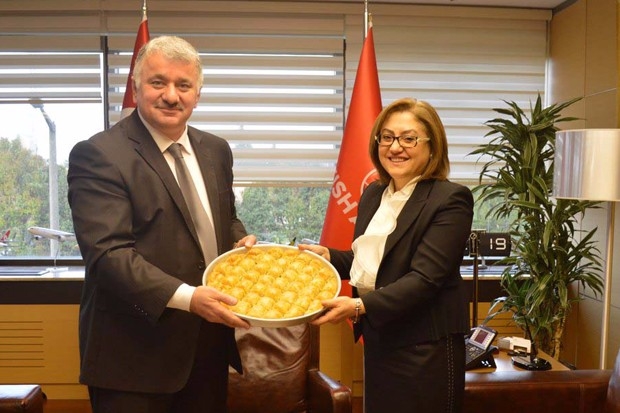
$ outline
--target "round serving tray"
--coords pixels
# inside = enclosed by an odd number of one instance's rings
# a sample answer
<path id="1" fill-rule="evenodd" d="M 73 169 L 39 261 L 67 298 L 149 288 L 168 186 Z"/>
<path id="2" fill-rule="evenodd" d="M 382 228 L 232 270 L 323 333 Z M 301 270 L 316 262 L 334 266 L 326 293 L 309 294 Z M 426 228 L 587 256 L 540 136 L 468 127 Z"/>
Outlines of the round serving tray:
<path id="1" fill-rule="evenodd" d="M 288 318 L 259 318 L 237 313 L 235 312 L 236 315 L 245 320 L 253 327 L 285 327 L 297 325 L 309 322 L 318 316 L 325 309 L 320 309 L 300 316 Z M 300 254 L 304 254 L 319 262 L 323 267 L 327 269 L 336 280 L 336 290 L 334 297 L 339 295 L 341 286 L 339 276 L 336 270 L 330 262 L 318 255 L 308 251 L 300 251 L 296 246 L 292 246 L 275 244 L 256 244 L 251 249 L 263 249 L 267 250 L 275 248 L 279 249 L 299 251 Z M 203 285 L 208 285 L 209 276 L 218 264 L 227 260 L 231 255 L 240 254 L 246 254 L 250 248 L 241 247 L 222 254 L 209 264 L 203 275 Z"/>

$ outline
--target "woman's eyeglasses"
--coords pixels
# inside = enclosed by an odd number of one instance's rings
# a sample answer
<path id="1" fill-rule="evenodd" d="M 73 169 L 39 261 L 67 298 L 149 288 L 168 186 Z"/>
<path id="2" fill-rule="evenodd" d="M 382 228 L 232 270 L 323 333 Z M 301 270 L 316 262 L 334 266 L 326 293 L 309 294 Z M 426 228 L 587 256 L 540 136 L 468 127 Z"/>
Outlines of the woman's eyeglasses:
<path id="1" fill-rule="evenodd" d="M 403 148 L 411 148 L 416 147 L 419 141 L 428 141 L 431 139 L 415 136 L 406 135 L 400 136 L 395 136 L 387 134 L 376 135 L 375 138 L 376 142 L 381 146 L 391 146 L 395 140 Z"/>

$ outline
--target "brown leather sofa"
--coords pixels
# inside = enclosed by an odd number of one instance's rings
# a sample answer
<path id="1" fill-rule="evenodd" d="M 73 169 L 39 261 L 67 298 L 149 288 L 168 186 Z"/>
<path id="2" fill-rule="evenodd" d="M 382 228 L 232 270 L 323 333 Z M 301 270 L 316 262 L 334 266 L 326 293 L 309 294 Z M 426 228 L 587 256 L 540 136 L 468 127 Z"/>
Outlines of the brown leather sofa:
<path id="1" fill-rule="evenodd" d="M 45 397 L 39 385 L 31 384 L 2 384 L 0 387 L 0 413 L 42 413 Z"/>
<path id="2" fill-rule="evenodd" d="M 495 412 L 510 413 L 620 413 L 620 353 L 617 354 L 614 370 L 600 370 L 596 369 L 557 371 L 505 371 L 489 373 L 466 372 L 465 408 L 463 413 Z"/>
<path id="3" fill-rule="evenodd" d="M 229 396 L 228 401 L 229 413 L 352 413 L 352 398 L 350 388 L 332 379 L 319 370 L 319 327 L 304 324 L 290 327 L 274 328 L 262 328 L 254 327 L 248 330 L 236 330 L 236 337 L 244 368 L 243 376 L 231 370 L 229 377 Z"/>
<path id="4" fill-rule="evenodd" d="M 240 375 L 231 370 L 229 388 L 229 413 L 324 413 L 352 413 L 352 398 L 350 389 L 328 377 L 318 370 L 319 352 L 318 329 L 313 326 L 303 325 L 293 327 L 272 329 L 253 328 L 247 331 L 237 330 L 237 340 L 244 365 L 244 374 Z M 620 413 L 620 352 L 613 370 L 519 371 L 501 371 L 489 373 L 466 372 L 465 403 L 463 413 L 497 412 L 512 413 Z"/>

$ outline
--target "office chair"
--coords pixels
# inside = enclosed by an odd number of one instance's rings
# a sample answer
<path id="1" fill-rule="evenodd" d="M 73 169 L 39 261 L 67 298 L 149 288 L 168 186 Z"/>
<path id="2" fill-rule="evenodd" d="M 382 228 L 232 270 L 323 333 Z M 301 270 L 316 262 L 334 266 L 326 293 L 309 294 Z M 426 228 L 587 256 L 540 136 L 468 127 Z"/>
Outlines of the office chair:
<path id="1" fill-rule="evenodd" d="M 229 379 L 228 409 L 230 413 L 351 413 L 352 409 L 351 389 L 334 380 L 319 370 L 319 328 L 308 324 L 289 327 L 269 328 L 253 327 L 248 330 L 236 330 L 236 337 L 244 369 L 243 376 L 231 369 Z"/>

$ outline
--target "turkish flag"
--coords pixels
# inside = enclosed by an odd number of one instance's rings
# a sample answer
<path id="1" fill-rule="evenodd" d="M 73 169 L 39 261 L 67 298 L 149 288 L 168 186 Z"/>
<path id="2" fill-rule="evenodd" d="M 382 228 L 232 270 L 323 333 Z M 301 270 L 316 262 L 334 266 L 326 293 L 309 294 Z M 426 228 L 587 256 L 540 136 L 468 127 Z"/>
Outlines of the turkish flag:
<path id="1" fill-rule="evenodd" d="M 121 119 L 131 114 L 136 106 L 133 96 L 133 87 L 132 78 L 135 61 L 138 53 L 142 46 L 148 42 L 150 38 L 148 27 L 148 22 L 146 12 L 145 10 L 143 13 L 143 18 L 139 27 L 135 41 L 133 55 L 131 60 L 130 69 L 127 80 L 125 93 L 122 106 Z"/>
<path id="2" fill-rule="evenodd" d="M 372 25 L 370 25 L 363 46 L 352 94 L 342 142 L 336 167 L 336 171 L 327 209 L 320 244 L 332 248 L 344 250 L 351 249 L 359 199 L 361 194 L 368 184 L 377 179 L 378 175 L 372 163 L 368 152 L 370 135 L 376 118 L 382 110 L 382 106 L 373 37 Z M 351 287 L 348 282 L 342 282 L 341 295 L 351 295 Z"/>

